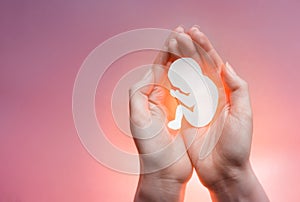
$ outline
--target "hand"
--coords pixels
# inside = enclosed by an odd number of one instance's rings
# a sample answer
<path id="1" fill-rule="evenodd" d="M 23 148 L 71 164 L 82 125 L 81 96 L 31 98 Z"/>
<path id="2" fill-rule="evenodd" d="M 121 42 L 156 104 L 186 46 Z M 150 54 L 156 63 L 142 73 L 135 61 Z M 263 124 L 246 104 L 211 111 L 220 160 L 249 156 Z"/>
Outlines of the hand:
<path id="1" fill-rule="evenodd" d="M 167 127 L 171 110 L 166 102 L 177 102 L 170 95 L 168 91 L 159 85 L 152 84 L 162 84 L 167 74 L 167 69 L 166 65 L 172 56 L 166 52 L 161 52 L 158 55 L 151 70 L 147 73 L 143 79 L 131 88 L 130 93 L 130 122 L 131 130 L 135 143 L 140 155 L 141 173 L 138 187 L 135 199 L 137 201 L 182 201 L 184 193 L 185 185 L 191 176 L 192 172 L 192 166 L 184 145 L 183 137 L 179 133 L 175 138 L 169 131 Z M 167 41 L 167 46 L 172 45 L 174 35 L 173 33 Z M 167 161 L 174 159 L 177 161 L 171 162 L 165 167 Z M 160 152 L 150 155 L 143 155 L 158 151 Z M 179 26 L 176 31 L 183 30 Z M 165 148 L 169 143 L 170 145 L 167 149 Z"/>
<path id="2" fill-rule="evenodd" d="M 191 40 L 207 52 L 217 67 L 217 71 L 220 72 L 228 97 L 228 105 L 226 113 L 227 115 L 221 136 L 216 146 L 210 154 L 204 159 L 199 158 L 201 138 L 197 136 L 188 151 L 190 157 L 193 165 L 201 181 L 210 191 L 213 201 L 234 201 L 238 200 L 247 201 L 269 201 L 251 168 L 249 160 L 252 136 L 252 111 L 247 83 L 239 77 L 228 63 L 224 65 L 221 59 L 206 36 L 196 27 L 192 27 L 187 34 L 177 38 L 178 47 L 182 55 L 191 57 L 197 60 L 202 59 L 201 54 L 195 45 L 191 41 Z"/>

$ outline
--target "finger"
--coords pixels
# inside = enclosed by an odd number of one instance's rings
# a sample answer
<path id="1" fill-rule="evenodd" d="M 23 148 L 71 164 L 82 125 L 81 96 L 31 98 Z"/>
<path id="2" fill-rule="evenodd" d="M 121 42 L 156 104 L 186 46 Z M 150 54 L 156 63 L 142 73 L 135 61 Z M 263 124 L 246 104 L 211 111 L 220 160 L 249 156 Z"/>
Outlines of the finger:
<path id="1" fill-rule="evenodd" d="M 191 57 L 196 60 L 199 60 L 200 58 L 200 57 L 195 46 L 193 41 L 189 35 L 185 33 L 179 33 L 176 37 L 177 42 L 178 44 L 178 48 L 181 54 L 181 56 L 186 57 Z"/>
<path id="2" fill-rule="evenodd" d="M 161 51 L 159 52 L 157 56 L 151 69 L 152 69 L 154 77 L 154 83 L 157 84 L 162 84 L 165 82 L 167 73 L 167 66 L 170 56 L 170 55 L 168 52 L 167 47 L 166 47 Z"/>
<path id="3" fill-rule="evenodd" d="M 182 33 L 184 33 L 184 28 L 180 26 L 178 26 L 172 33 L 168 39 L 168 42 L 167 40 L 166 44 L 168 48 L 168 50 L 171 56 L 171 62 L 172 62 L 177 59 L 181 56 L 181 54 L 178 47 L 177 36 Z"/>
<path id="4" fill-rule="evenodd" d="M 167 72 L 167 68 L 171 60 L 175 60 L 171 58 L 175 56 L 174 55 L 179 54 L 179 52 L 176 47 L 177 45 L 171 40 L 175 38 L 175 35 L 184 31 L 183 27 L 179 26 L 178 27 L 174 29 L 174 31 L 170 34 L 165 42 L 163 49 L 159 52 L 154 61 L 153 69 L 154 77 L 154 82 L 160 84 L 161 84 L 165 83 L 166 79 Z M 169 47 L 171 43 L 171 51 Z M 172 52 L 174 51 L 174 53 L 173 54 L 169 54 L 172 53 Z"/>
<path id="5" fill-rule="evenodd" d="M 169 41 L 168 46 L 168 50 L 171 54 L 173 60 L 174 60 L 178 59 L 181 55 L 178 47 L 178 43 L 176 39 L 177 38 L 171 38 Z"/>
<path id="6" fill-rule="evenodd" d="M 168 52 L 168 48 L 169 46 L 170 40 L 175 38 L 175 36 L 179 33 L 184 33 L 184 31 L 183 27 L 179 26 L 178 27 L 174 29 L 168 37 L 165 42 L 164 47 L 159 53 L 155 59 L 154 62 L 154 64 L 165 65 L 168 63 L 170 55 Z"/>
<path id="7" fill-rule="evenodd" d="M 230 107 L 230 113 L 235 114 L 233 115 L 241 116 L 245 115 L 251 117 L 252 115 L 252 111 L 250 102 L 250 98 L 249 94 L 248 85 L 245 81 L 238 76 L 229 63 L 225 63 L 227 64 L 222 68 L 222 77 L 228 91 Z"/>
<path id="8" fill-rule="evenodd" d="M 222 67 L 223 63 L 222 59 L 221 58 L 205 34 L 200 31 L 197 27 L 193 26 L 188 32 L 192 39 L 197 45 L 196 46 L 197 49 L 200 53 L 204 51 L 203 50 L 210 56 L 214 63 L 217 67 L 219 69 Z"/>
<path id="9" fill-rule="evenodd" d="M 167 66 L 162 70 L 160 69 L 159 76 L 160 74 L 160 79 L 156 79 L 156 81 L 167 89 L 171 88 L 170 87 L 170 83 L 167 77 L 167 73 L 168 69 L 172 62 L 181 57 L 181 54 L 178 48 L 178 44 L 176 39 L 174 34 L 172 38 L 171 36 L 169 39 L 167 48 L 169 53 L 169 60 Z M 159 68 L 156 67 L 157 70 L 155 71 L 158 72 L 159 70 Z"/>

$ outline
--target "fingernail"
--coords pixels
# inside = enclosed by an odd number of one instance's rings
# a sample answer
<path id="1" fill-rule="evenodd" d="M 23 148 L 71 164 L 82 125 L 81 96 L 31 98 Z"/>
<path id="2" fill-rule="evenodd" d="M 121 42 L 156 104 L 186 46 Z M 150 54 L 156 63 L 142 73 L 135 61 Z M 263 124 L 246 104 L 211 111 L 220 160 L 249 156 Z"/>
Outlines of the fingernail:
<path id="1" fill-rule="evenodd" d="M 193 32 L 199 31 L 200 30 L 200 26 L 196 25 L 193 25 L 190 30 Z"/>
<path id="2" fill-rule="evenodd" d="M 194 27 L 200 30 L 200 26 L 196 24 L 191 27 Z"/>
<path id="3" fill-rule="evenodd" d="M 181 27 L 183 29 L 186 27 L 182 24 L 180 24 L 179 27 Z"/>
<path id="4" fill-rule="evenodd" d="M 195 27 L 193 27 L 189 30 L 192 32 L 196 32 L 197 30 L 197 28 Z"/>
<path id="5" fill-rule="evenodd" d="M 236 73 L 233 69 L 231 65 L 227 62 L 226 63 L 226 67 L 228 71 L 231 75 L 236 75 Z"/>
<path id="6" fill-rule="evenodd" d="M 184 32 L 184 30 L 183 26 L 180 25 L 174 30 L 180 33 Z"/>

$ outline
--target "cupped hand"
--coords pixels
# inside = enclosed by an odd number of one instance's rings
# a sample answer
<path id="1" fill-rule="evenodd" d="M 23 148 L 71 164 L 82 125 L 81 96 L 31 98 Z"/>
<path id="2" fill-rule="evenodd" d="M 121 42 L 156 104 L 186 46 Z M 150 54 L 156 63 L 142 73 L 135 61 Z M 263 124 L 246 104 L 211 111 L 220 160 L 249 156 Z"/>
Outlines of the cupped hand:
<path id="1" fill-rule="evenodd" d="M 227 62 L 225 66 L 222 60 L 206 36 L 196 27 L 192 27 L 188 32 L 186 38 L 178 39 L 179 47 L 180 50 L 189 50 L 191 57 L 204 59 L 204 58 L 199 51 L 199 47 L 206 52 L 215 65 L 210 68 L 216 68 L 216 72 L 219 72 L 227 94 L 227 103 L 225 106 L 225 122 L 220 122 L 222 128 L 219 140 L 215 147 L 207 157 L 203 159 L 199 157 L 200 151 L 200 147 L 199 143 L 200 139 L 196 137 L 194 142 L 189 150 L 190 157 L 203 184 L 209 187 L 213 185 L 224 178 L 234 177 L 235 173 L 235 169 L 239 169 L 248 165 L 251 145 L 252 131 L 252 111 L 247 83 L 239 77 Z M 180 40 L 188 40 L 191 39 L 194 43 L 193 45 L 187 46 L 188 42 L 183 42 Z M 209 131 L 208 135 L 213 134 L 214 131 Z"/>
<path id="2" fill-rule="evenodd" d="M 189 147 L 188 153 L 194 167 L 201 181 L 210 191 L 213 201 L 268 201 L 266 194 L 258 181 L 251 167 L 249 160 L 252 138 L 253 127 L 252 112 L 248 87 L 247 83 L 238 75 L 228 63 L 224 64 L 221 58 L 208 39 L 197 27 L 193 27 L 186 33 L 182 33 L 181 36 L 176 38 L 178 45 L 179 52 L 185 57 L 191 57 L 200 63 L 205 64 L 210 64 L 205 60 L 208 58 L 203 56 L 203 50 L 209 57 L 213 63 L 210 68 L 215 68 L 215 72 L 218 72 L 223 84 L 226 97 L 226 103 L 221 114 L 224 120 L 215 122 L 213 126 L 208 130 L 206 135 L 215 135 L 219 138 L 212 151 L 211 150 L 205 158 L 201 156 L 203 145 L 203 136 L 199 134 L 195 135 L 191 142 L 190 133 L 184 134 L 185 140 Z"/>
<path id="3" fill-rule="evenodd" d="M 174 46 L 174 41 L 177 33 L 184 30 L 179 26 L 169 37 L 165 44 L 166 50 L 160 52 L 155 60 L 152 68 L 146 74 L 142 80 L 130 88 L 130 123 L 131 131 L 135 141 L 135 143 L 140 155 L 141 172 L 143 177 L 149 176 L 161 179 L 172 180 L 181 183 L 187 182 L 192 173 L 192 166 L 186 150 L 182 135 L 180 133 L 175 135 L 167 128 L 167 124 L 170 119 L 171 110 L 175 111 L 170 106 L 175 105 L 176 100 L 170 94 L 166 87 L 168 84 L 167 75 L 168 65 L 173 56 L 168 52 L 170 48 Z"/>

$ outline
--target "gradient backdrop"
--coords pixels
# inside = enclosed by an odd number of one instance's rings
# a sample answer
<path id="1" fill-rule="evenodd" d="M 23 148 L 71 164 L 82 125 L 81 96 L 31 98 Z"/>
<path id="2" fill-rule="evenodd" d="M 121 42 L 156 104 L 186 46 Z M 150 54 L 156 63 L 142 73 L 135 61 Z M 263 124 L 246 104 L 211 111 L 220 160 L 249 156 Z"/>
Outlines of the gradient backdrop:
<path id="1" fill-rule="evenodd" d="M 106 168 L 95 161 L 83 147 L 77 135 L 72 118 L 72 90 L 76 75 L 84 59 L 94 48 L 107 39 L 119 33 L 133 29 L 150 27 L 171 29 L 180 23 L 187 27 L 198 24 L 209 37 L 223 58 L 229 61 L 241 76 L 247 80 L 250 86 L 254 115 L 254 134 L 251 160 L 257 175 L 271 200 L 277 202 L 298 200 L 300 181 L 300 140 L 299 127 L 300 47 L 299 1 L 280 0 L 224 1 L 140 1 L 136 0 L 122 1 L 85 1 L 73 0 L 33 1 L 1 0 L 0 6 L 0 201 L 19 202 L 68 201 L 76 202 L 117 201 L 132 201 L 139 176 L 121 174 Z M 209 193 L 198 181 L 195 175 L 187 186 L 186 202 L 201 201 L 210 201 Z"/>

